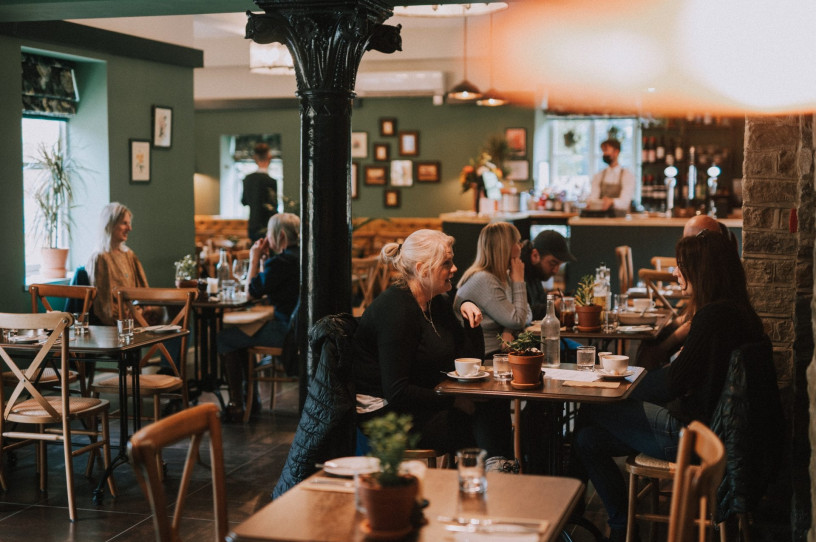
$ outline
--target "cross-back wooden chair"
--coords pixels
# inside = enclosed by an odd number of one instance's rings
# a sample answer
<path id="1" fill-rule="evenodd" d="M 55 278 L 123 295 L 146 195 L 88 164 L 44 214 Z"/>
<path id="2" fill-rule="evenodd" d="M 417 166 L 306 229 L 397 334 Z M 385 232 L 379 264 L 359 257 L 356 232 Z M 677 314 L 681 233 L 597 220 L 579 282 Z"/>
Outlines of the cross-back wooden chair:
<path id="1" fill-rule="evenodd" d="M 690 542 L 694 540 L 706 542 L 706 517 L 711 513 L 716 500 L 717 489 L 722 480 L 726 462 L 725 447 L 715 433 L 702 423 L 693 420 L 681 433 L 674 479 L 672 500 L 670 510 L 668 542 Z M 699 458 L 701 464 L 692 464 L 693 455 Z M 697 527 L 697 536 L 694 535 L 695 523 Z"/>
<path id="2" fill-rule="evenodd" d="M 671 312 L 674 317 L 678 317 L 678 312 L 664 296 L 658 284 L 664 281 L 669 282 L 677 283 L 676 277 L 671 273 L 664 271 L 658 271 L 650 269 L 639 269 L 638 274 L 639 278 L 643 281 L 646 286 L 648 293 L 656 298 L 656 303 L 661 304 Z"/>
<path id="3" fill-rule="evenodd" d="M 193 407 L 172 415 L 142 429 L 133 435 L 128 443 L 129 453 L 137 479 L 151 506 L 157 542 L 177 542 L 181 540 L 179 533 L 185 500 L 193 470 L 199 458 L 199 449 L 205 435 L 209 434 L 210 467 L 213 491 L 213 505 L 215 520 L 215 542 L 222 542 L 226 539 L 228 526 L 222 439 L 218 407 L 211 402 Z M 183 468 L 171 523 L 168 517 L 169 509 L 161 473 L 158 466 L 162 449 L 189 438 L 190 444 Z"/>
<path id="4" fill-rule="evenodd" d="M 671 268 L 677 267 L 677 259 L 673 257 L 656 256 L 651 258 L 650 263 L 655 270 L 662 271 L 667 271 Z"/>
<path id="5" fill-rule="evenodd" d="M 148 327 L 149 325 L 142 311 L 135 308 L 144 305 L 181 305 L 181 309 L 167 325 L 177 325 L 183 330 L 189 330 L 189 316 L 191 304 L 197 294 L 197 289 L 136 287 L 132 288 L 118 288 L 117 293 L 119 315 L 131 314 L 137 327 Z M 181 353 L 180 360 L 175 360 L 167 349 L 164 343 L 157 343 L 151 346 L 140 362 L 140 370 L 147 366 L 156 352 L 167 361 L 173 373 L 172 375 L 160 374 L 139 374 L 140 395 L 153 397 L 153 419 L 158 420 L 160 416 L 160 396 L 179 392 L 185 409 L 188 405 L 188 399 L 186 383 L 186 366 L 187 334 L 181 337 Z M 119 393 L 118 376 L 107 378 L 93 384 L 91 389 L 95 393 Z M 127 376 L 127 386 L 131 387 L 133 374 Z"/>
<path id="6" fill-rule="evenodd" d="M 87 397 L 70 397 L 68 392 L 69 328 L 74 321 L 70 313 L 58 312 L 36 314 L 18 314 L 0 313 L 0 328 L 24 330 L 43 330 L 51 331 L 44 343 L 32 348 L 33 360 L 25 369 L 0 344 L 0 357 L 5 368 L 9 369 L 17 383 L 7 399 L 4 395 L 3 386 L 0 386 L 0 403 L 3 407 L 3 414 L 0 420 L 0 485 L 7 490 L 7 483 L 2 467 L 4 454 L 29 443 L 37 443 L 37 465 L 40 476 L 40 491 L 46 490 L 47 472 L 45 444 L 49 442 L 63 444 L 69 514 L 71 521 L 76 520 L 76 508 L 73 487 L 73 457 L 83 453 L 102 449 L 105 469 L 110 465 L 110 444 L 108 418 L 109 401 Z M 53 355 L 52 349 L 59 346 L 59 375 L 61 390 L 60 396 L 43 396 L 34 382 L 44 362 Z M 91 443 L 73 451 L 72 435 L 89 435 Z M 85 420 L 87 429 L 72 429 L 71 424 L 75 420 Z M 112 495 L 117 495 L 113 478 L 108 476 L 108 484 Z M 97 431 L 97 417 L 101 418 L 101 428 Z M 36 425 L 36 431 L 27 430 L 28 425 Z"/>
<path id="7" fill-rule="evenodd" d="M 40 284 L 33 284 L 29 286 L 32 305 L 32 313 L 38 313 L 41 305 L 45 311 L 63 310 L 61 307 L 54 310 L 49 299 L 58 298 L 69 300 L 75 300 L 80 307 L 77 311 L 87 316 L 92 308 L 97 292 L 97 287 L 74 285 Z M 75 366 L 75 371 L 71 370 L 69 374 L 69 382 L 79 381 L 81 396 L 88 396 L 88 386 L 85 363 L 80 363 Z M 55 385 L 58 379 L 56 373 L 50 368 L 44 368 L 39 380 L 41 385 Z"/>

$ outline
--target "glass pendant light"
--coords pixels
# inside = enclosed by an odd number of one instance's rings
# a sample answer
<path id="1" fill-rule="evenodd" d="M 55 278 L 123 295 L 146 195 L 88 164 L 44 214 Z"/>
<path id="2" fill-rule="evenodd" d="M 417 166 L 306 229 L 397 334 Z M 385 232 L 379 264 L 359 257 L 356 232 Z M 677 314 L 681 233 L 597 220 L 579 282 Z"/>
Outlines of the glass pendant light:
<path id="1" fill-rule="evenodd" d="M 464 27 L 464 55 L 463 59 L 464 71 L 464 79 L 448 91 L 447 97 L 458 101 L 471 102 L 480 98 L 482 94 L 476 86 L 467 80 L 467 17 L 463 17 Z"/>
<path id="2" fill-rule="evenodd" d="M 490 88 L 475 103 L 480 106 L 495 107 L 507 104 L 509 101 L 496 90 L 493 85 L 493 70 L 494 66 L 493 47 L 493 13 L 490 14 L 489 33 L 489 45 L 490 49 L 489 70 L 489 78 Z"/>

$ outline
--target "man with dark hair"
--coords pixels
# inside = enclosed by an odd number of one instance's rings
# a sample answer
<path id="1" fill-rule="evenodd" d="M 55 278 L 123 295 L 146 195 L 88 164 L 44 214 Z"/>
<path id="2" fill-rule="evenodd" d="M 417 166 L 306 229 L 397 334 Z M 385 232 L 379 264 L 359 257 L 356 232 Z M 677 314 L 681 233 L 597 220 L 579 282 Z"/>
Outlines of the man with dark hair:
<path id="1" fill-rule="evenodd" d="M 527 285 L 527 298 L 533 313 L 533 320 L 543 319 L 546 314 L 547 304 L 547 293 L 542 284 L 558 273 L 560 266 L 565 262 L 573 262 L 577 261 L 574 255 L 570 252 L 565 238 L 555 231 L 546 230 L 539 233 L 532 241 L 525 241 L 522 246 L 521 258 L 525 265 L 525 281 Z"/>
<path id="2" fill-rule="evenodd" d="M 619 140 L 610 138 L 601 143 L 601 148 L 603 155 L 603 161 L 609 166 L 594 175 L 592 179 L 589 200 L 600 200 L 600 209 L 609 213 L 622 216 L 626 214 L 630 209 L 635 187 L 635 178 L 633 173 L 618 163 L 621 148 Z"/>
<path id="3" fill-rule="evenodd" d="M 270 218 L 277 213 L 277 181 L 268 175 L 268 168 L 271 161 L 270 147 L 265 143 L 257 143 L 254 148 L 253 157 L 258 167 L 257 171 L 246 176 L 243 181 L 243 187 L 242 204 L 250 207 L 250 213 L 248 223 L 248 235 L 253 242 L 264 237 L 267 224 Z"/>

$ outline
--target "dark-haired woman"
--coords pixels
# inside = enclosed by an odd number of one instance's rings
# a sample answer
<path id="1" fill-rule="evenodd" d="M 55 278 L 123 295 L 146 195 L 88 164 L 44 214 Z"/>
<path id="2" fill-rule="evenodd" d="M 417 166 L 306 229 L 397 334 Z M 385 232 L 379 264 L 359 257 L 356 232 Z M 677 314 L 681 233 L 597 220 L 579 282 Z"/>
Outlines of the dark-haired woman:
<path id="1" fill-rule="evenodd" d="M 731 352 L 742 345 L 757 341 L 764 333 L 762 323 L 749 302 L 744 271 L 737 252 L 724 236 L 704 231 L 695 236 L 684 238 L 677 242 L 676 253 L 678 264 L 675 273 L 684 293 L 690 296 L 687 312 L 690 322 L 690 330 L 681 353 L 668 367 L 647 374 L 628 400 L 613 404 L 582 407 L 583 425 L 576 431 L 575 444 L 578 471 L 592 481 L 607 510 L 611 532 L 610 540 L 625 540 L 627 513 L 627 491 L 625 481 L 613 458 L 634 453 L 643 453 L 664 460 L 675 461 L 680 430 L 693 420 L 709 425 L 725 381 Z"/>

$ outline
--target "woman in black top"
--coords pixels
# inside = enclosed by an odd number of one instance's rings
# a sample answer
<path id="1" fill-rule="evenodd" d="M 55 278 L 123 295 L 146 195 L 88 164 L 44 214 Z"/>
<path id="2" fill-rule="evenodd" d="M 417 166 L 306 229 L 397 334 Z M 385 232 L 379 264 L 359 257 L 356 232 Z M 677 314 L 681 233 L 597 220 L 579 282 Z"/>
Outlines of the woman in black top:
<path id="1" fill-rule="evenodd" d="M 669 366 L 649 373 L 634 391 L 631 399 L 607 405 L 582 406 L 582 416 L 587 423 L 576 431 L 575 448 L 581 472 L 592 481 L 608 512 L 611 531 L 610 540 L 625 540 L 627 512 L 627 492 L 624 478 L 612 458 L 640 452 L 664 460 L 675 461 L 680 430 L 694 419 L 708 425 L 723 388 L 732 351 L 745 344 L 757 341 L 764 333 L 761 321 L 749 302 L 744 271 L 735 247 L 723 235 L 704 230 L 696 236 L 683 238 L 677 243 L 676 252 L 678 263 L 675 274 L 684 293 L 690 296 L 687 312 L 691 327 L 681 353 Z"/>
<path id="2" fill-rule="evenodd" d="M 433 388 L 445 378 L 444 373 L 454 370 L 454 359 L 458 357 L 482 357 L 484 350 L 480 326 L 482 315 L 475 303 L 463 302 L 460 310 L 464 325 L 458 321 L 447 293 L 452 287 L 451 280 L 457 269 L 453 263 L 453 238 L 439 231 L 419 230 L 410 235 L 402 244 L 390 243 L 383 247 L 380 258 L 383 263 L 392 266 L 400 275 L 399 280 L 376 298 L 364 313 L 354 337 L 354 378 L 357 396 L 358 424 L 391 411 L 413 415 L 414 429 L 420 434 L 419 448 L 433 448 L 440 452 L 454 452 L 459 448 L 476 445 L 487 449 L 489 455 L 510 455 L 507 450 L 511 443 L 509 418 L 468 399 L 439 396 Z"/>

